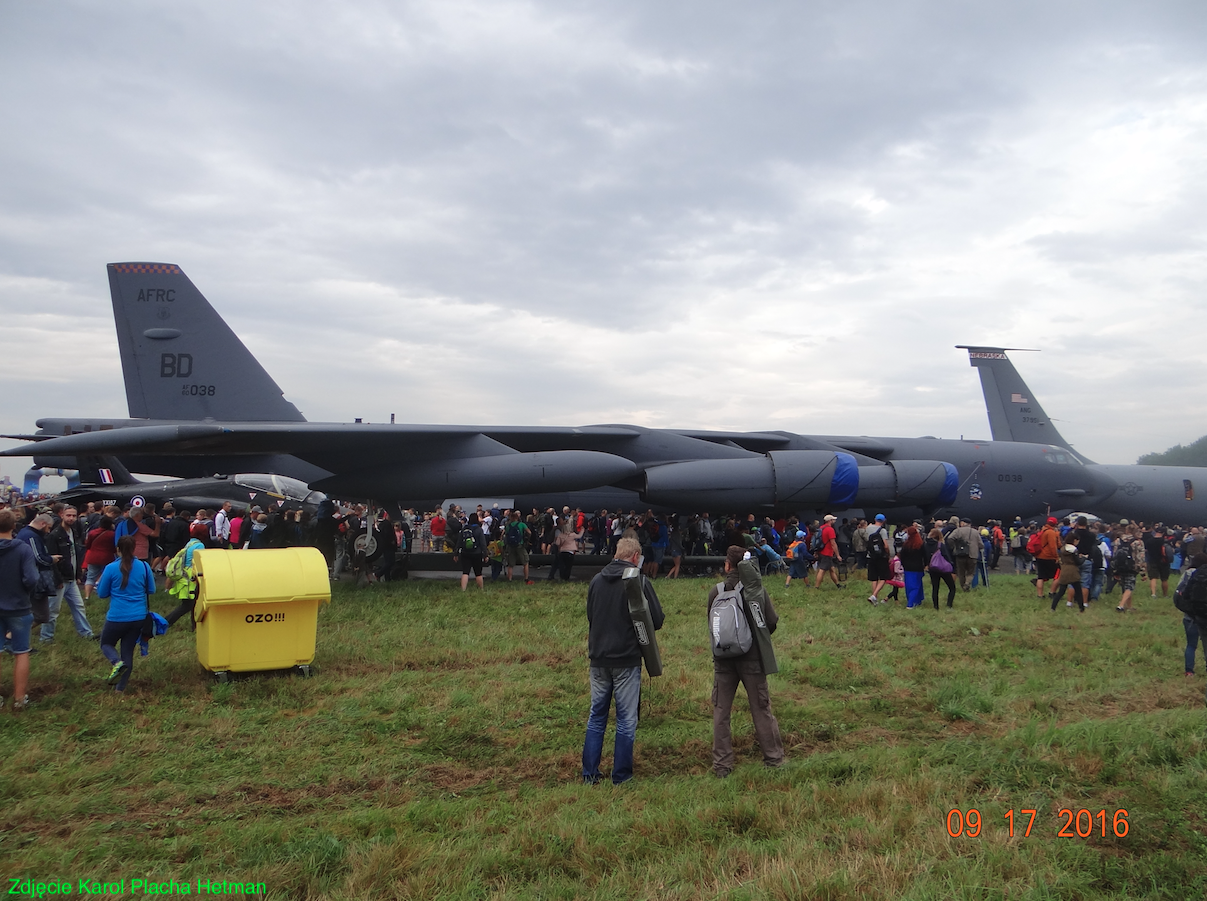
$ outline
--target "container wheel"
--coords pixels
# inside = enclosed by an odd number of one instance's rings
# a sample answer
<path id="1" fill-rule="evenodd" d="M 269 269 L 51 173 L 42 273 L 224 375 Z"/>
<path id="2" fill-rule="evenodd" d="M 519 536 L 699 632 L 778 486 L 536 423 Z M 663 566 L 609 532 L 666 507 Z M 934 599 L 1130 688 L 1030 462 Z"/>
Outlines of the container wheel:
<path id="1" fill-rule="evenodd" d="M 304 678 L 309 678 L 311 675 L 311 670 L 310 665 L 298 665 L 293 669 Z"/>
<path id="2" fill-rule="evenodd" d="M 215 679 L 218 684 L 227 684 L 230 680 L 230 673 L 226 671 L 218 671 L 213 674 Z"/>

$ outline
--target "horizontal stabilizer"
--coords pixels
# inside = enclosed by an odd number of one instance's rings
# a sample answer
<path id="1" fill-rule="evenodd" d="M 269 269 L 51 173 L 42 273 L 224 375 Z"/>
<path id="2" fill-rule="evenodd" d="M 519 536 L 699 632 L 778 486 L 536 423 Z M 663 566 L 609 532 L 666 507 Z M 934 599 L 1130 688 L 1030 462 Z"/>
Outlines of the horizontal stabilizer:
<path id="1" fill-rule="evenodd" d="M 188 443 L 225 434 L 225 429 L 215 425 L 198 424 L 194 425 L 162 425 L 84 433 L 48 439 L 35 445 L 38 454 L 62 456 L 79 455 L 115 454 L 165 449 L 188 452 Z M 27 446 L 0 451 L 0 456 L 29 456 L 31 449 Z"/>

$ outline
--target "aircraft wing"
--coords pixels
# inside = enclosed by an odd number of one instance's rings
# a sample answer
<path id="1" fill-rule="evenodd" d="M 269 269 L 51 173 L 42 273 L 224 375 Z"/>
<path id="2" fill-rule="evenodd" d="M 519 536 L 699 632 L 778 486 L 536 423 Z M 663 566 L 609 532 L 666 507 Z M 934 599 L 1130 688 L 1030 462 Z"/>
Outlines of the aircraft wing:
<path id="1" fill-rule="evenodd" d="M 290 454 L 335 475 L 312 484 L 320 491 L 347 497 L 466 496 L 494 491 L 500 483 L 515 485 L 516 493 L 575 490 L 620 482 L 637 474 L 639 468 L 627 458 L 593 448 L 634 437 L 640 432 L 619 426 L 551 427 L 512 427 L 345 423 L 261 422 L 156 423 L 46 437 L 34 445 L 39 456 L 130 455 L 208 455 L 220 456 Z M 32 449 L 28 446 L 0 452 L 7 456 L 28 456 Z"/>
<path id="2" fill-rule="evenodd" d="M 789 445 L 793 439 L 791 435 L 772 432 L 735 432 L 725 431 L 669 429 L 669 431 L 685 437 L 762 453 Z"/>

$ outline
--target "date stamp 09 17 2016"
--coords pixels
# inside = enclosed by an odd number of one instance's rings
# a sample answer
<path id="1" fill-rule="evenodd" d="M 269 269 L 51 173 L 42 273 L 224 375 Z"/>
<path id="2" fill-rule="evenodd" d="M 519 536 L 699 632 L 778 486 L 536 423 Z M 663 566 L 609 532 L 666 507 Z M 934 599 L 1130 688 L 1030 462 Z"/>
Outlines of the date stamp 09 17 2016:
<path id="1" fill-rule="evenodd" d="M 1120 838 L 1125 837 L 1129 833 L 1128 814 L 1127 809 L 1119 809 L 1111 813 L 1103 809 L 1095 812 L 1083 808 L 1075 811 L 1069 808 L 1061 808 L 1057 814 L 1059 828 L 1055 835 L 1062 838 L 1088 838 L 1098 832 L 1102 838 L 1110 834 Z M 975 838 L 982 834 L 983 819 L 979 810 L 975 807 L 962 812 L 959 808 L 948 811 L 946 822 L 947 830 L 951 838 L 965 836 Z M 1022 809 L 1018 811 L 1017 824 L 1018 834 L 1025 838 L 1030 837 L 1038 814 L 1037 809 Z M 1010 837 L 1016 836 L 1016 811 L 1010 808 L 1003 815 Z"/>

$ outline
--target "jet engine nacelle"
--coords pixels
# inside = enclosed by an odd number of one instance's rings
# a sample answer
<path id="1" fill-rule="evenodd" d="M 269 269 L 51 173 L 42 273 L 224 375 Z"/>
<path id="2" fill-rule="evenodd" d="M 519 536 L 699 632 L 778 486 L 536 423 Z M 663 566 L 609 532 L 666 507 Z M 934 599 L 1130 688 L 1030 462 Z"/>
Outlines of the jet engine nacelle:
<path id="1" fill-rule="evenodd" d="M 341 474 L 314 482 L 310 486 L 332 497 L 410 500 L 414 498 L 487 496 L 559 492 L 585 489 L 618 482 L 637 474 L 637 467 L 628 459 L 596 451 L 563 450 L 458 458 L 420 463 L 404 467 L 390 465 Z"/>
<path id="2" fill-rule="evenodd" d="M 855 505 L 865 508 L 874 508 L 880 506 L 910 506 L 937 507 L 950 505 L 955 501 L 959 485 L 958 470 L 951 464 L 938 461 L 906 460 L 891 460 L 881 466 L 864 466 L 859 468 L 859 486 Z"/>
<path id="3" fill-rule="evenodd" d="M 770 452 L 760 457 L 716 460 L 700 460 L 668 464 L 646 469 L 644 502 L 681 510 L 744 510 L 769 507 L 796 509 L 849 506 L 856 495 L 859 483 L 859 468 L 852 455 L 827 451 L 788 450 Z"/>

